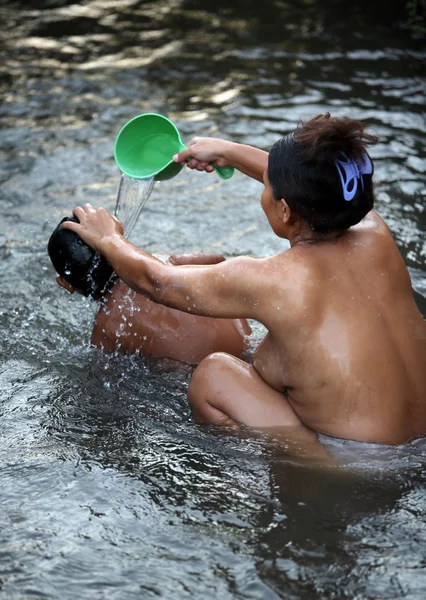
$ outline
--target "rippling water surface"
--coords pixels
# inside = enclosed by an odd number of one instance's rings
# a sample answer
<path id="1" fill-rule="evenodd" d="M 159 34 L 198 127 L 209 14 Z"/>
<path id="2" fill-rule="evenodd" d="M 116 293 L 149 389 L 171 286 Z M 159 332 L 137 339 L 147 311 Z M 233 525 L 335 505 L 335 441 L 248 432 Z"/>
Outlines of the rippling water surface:
<path id="1" fill-rule="evenodd" d="M 426 316 L 425 154 L 424 83 L 426 51 L 407 25 L 404 2 L 315 0 L 216 1 L 211 7 L 194 0 L 47 2 L 0 2 L 3 47 L 0 80 L 4 100 L 1 109 L 0 362 L 0 598 L 12 599 L 242 598 L 424 599 L 426 592 L 426 447 L 423 440 L 397 448 L 323 440 L 345 467 L 339 470 L 315 468 L 254 436 L 235 437 L 193 424 L 185 399 L 188 375 L 164 373 L 157 367 L 129 357 L 106 356 L 88 346 L 94 309 L 84 298 L 68 297 L 57 286 L 44 248 L 51 230 L 77 203 L 88 202 L 114 210 L 120 176 L 112 157 L 114 138 L 126 120 L 144 111 L 161 112 L 174 120 L 186 141 L 196 135 L 220 135 L 267 149 L 280 135 L 293 129 L 298 119 L 326 111 L 367 120 L 382 139 L 375 150 L 378 209 L 391 227 L 410 270 L 419 307 Z M 216 250 L 228 256 L 239 254 L 267 255 L 282 249 L 282 242 L 271 233 L 259 207 L 260 185 L 238 174 L 231 180 L 183 171 L 176 179 L 157 184 L 132 235 L 135 242 L 154 252 Z"/>

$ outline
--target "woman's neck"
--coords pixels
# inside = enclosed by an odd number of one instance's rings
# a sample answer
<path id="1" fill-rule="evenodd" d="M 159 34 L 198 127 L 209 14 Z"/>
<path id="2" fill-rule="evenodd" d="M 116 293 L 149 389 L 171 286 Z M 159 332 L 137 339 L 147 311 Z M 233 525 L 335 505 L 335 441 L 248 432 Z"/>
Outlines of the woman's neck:
<path id="1" fill-rule="evenodd" d="M 291 247 L 299 245 L 308 245 L 326 242 L 334 242 L 344 234 L 346 230 L 331 231 L 323 234 L 313 231 L 306 222 L 299 222 L 293 225 L 288 237 Z"/>

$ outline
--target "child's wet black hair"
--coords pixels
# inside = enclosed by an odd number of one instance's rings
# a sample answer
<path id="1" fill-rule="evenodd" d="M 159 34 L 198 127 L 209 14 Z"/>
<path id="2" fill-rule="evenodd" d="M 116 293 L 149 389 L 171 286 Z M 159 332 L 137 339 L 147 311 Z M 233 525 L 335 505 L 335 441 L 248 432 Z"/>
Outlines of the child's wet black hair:
<path id="1" fill-rule="evenodd" d="M 104 257 L 90 248 L 75 232 L 61 228 L 61 224 L 66 221 L 80 222 L 76 217 L 65 217 L 58 225 L 50 237 L 47 248 L 51 260 L 56 272 L 79 292 L 85 296 L 97 300 L 101 299 L 106 290 L 114 272 L 112 267 Z"/>
<path id="2" fill-rule="evenodd" d="M 359 222 L 374 206 L 374 199 L 372 173 L 361 175 L 362 183 L 351 201 L 344 201 L 342 186 L 335 161 L 345 156 L 350 160 L 360 160 L 366 152 L 366 146 L 377 142 L 379 138 L 364 131 L 365 125 L 358 121 L 340 118 L 332 118 L 328 113 L 317 116 L 306 122 L 301 122 L 296 131 L 278 140 L 272 147 L 269 154 L 268 175 L 276 201 L 283 198 L 292 210 L 304 220 L 314 232 L 322 234 L 346 229 Z"/>

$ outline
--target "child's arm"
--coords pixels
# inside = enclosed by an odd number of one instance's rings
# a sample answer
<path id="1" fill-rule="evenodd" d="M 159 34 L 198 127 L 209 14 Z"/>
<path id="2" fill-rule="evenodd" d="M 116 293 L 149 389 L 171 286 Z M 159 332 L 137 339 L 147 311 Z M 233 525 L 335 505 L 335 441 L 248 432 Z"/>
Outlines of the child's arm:
<path id="1" fill-rule="evenodd" d="M 186 163 L 189 168 L 210 172 L 214 171 L 211 163 L 216 163 L 219 167 L 231 165 L 243 173 L 261 182 L 263 181 L 263 175 L 268 163 L 268 153 L 264 151 L 254 147 L 215 138 L 195 138 L 189 142 L 187 149 L 174 156 L 174 161 L 180 163 Z"/>

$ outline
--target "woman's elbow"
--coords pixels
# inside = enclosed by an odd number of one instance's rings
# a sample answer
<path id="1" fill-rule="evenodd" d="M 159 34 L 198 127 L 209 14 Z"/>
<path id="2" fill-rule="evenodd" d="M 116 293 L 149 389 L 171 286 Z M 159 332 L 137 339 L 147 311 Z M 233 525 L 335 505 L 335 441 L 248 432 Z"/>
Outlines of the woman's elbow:
<path id="1" fill-rule="evenodd" d="M 142 295 L 146 297 L 150 300 L 157 303 L 164 304 L 165 286 L 157 279 L 151 278 L 138 278 L 133 288 L 137 293 Z"/>
<path id="2" fill-rule="evenodd" d="M 156 274 L 152 275 L 152 276 L 144 278 L 144 280 L 139 282 L 139 293 L 141 293 L 147 297 L 152 301 L 158 304 L 174 307 L 176 303 L 179 304 L 179 293 L 175 290 L 173 285 L 168 278 L 160 277 Z"/>

